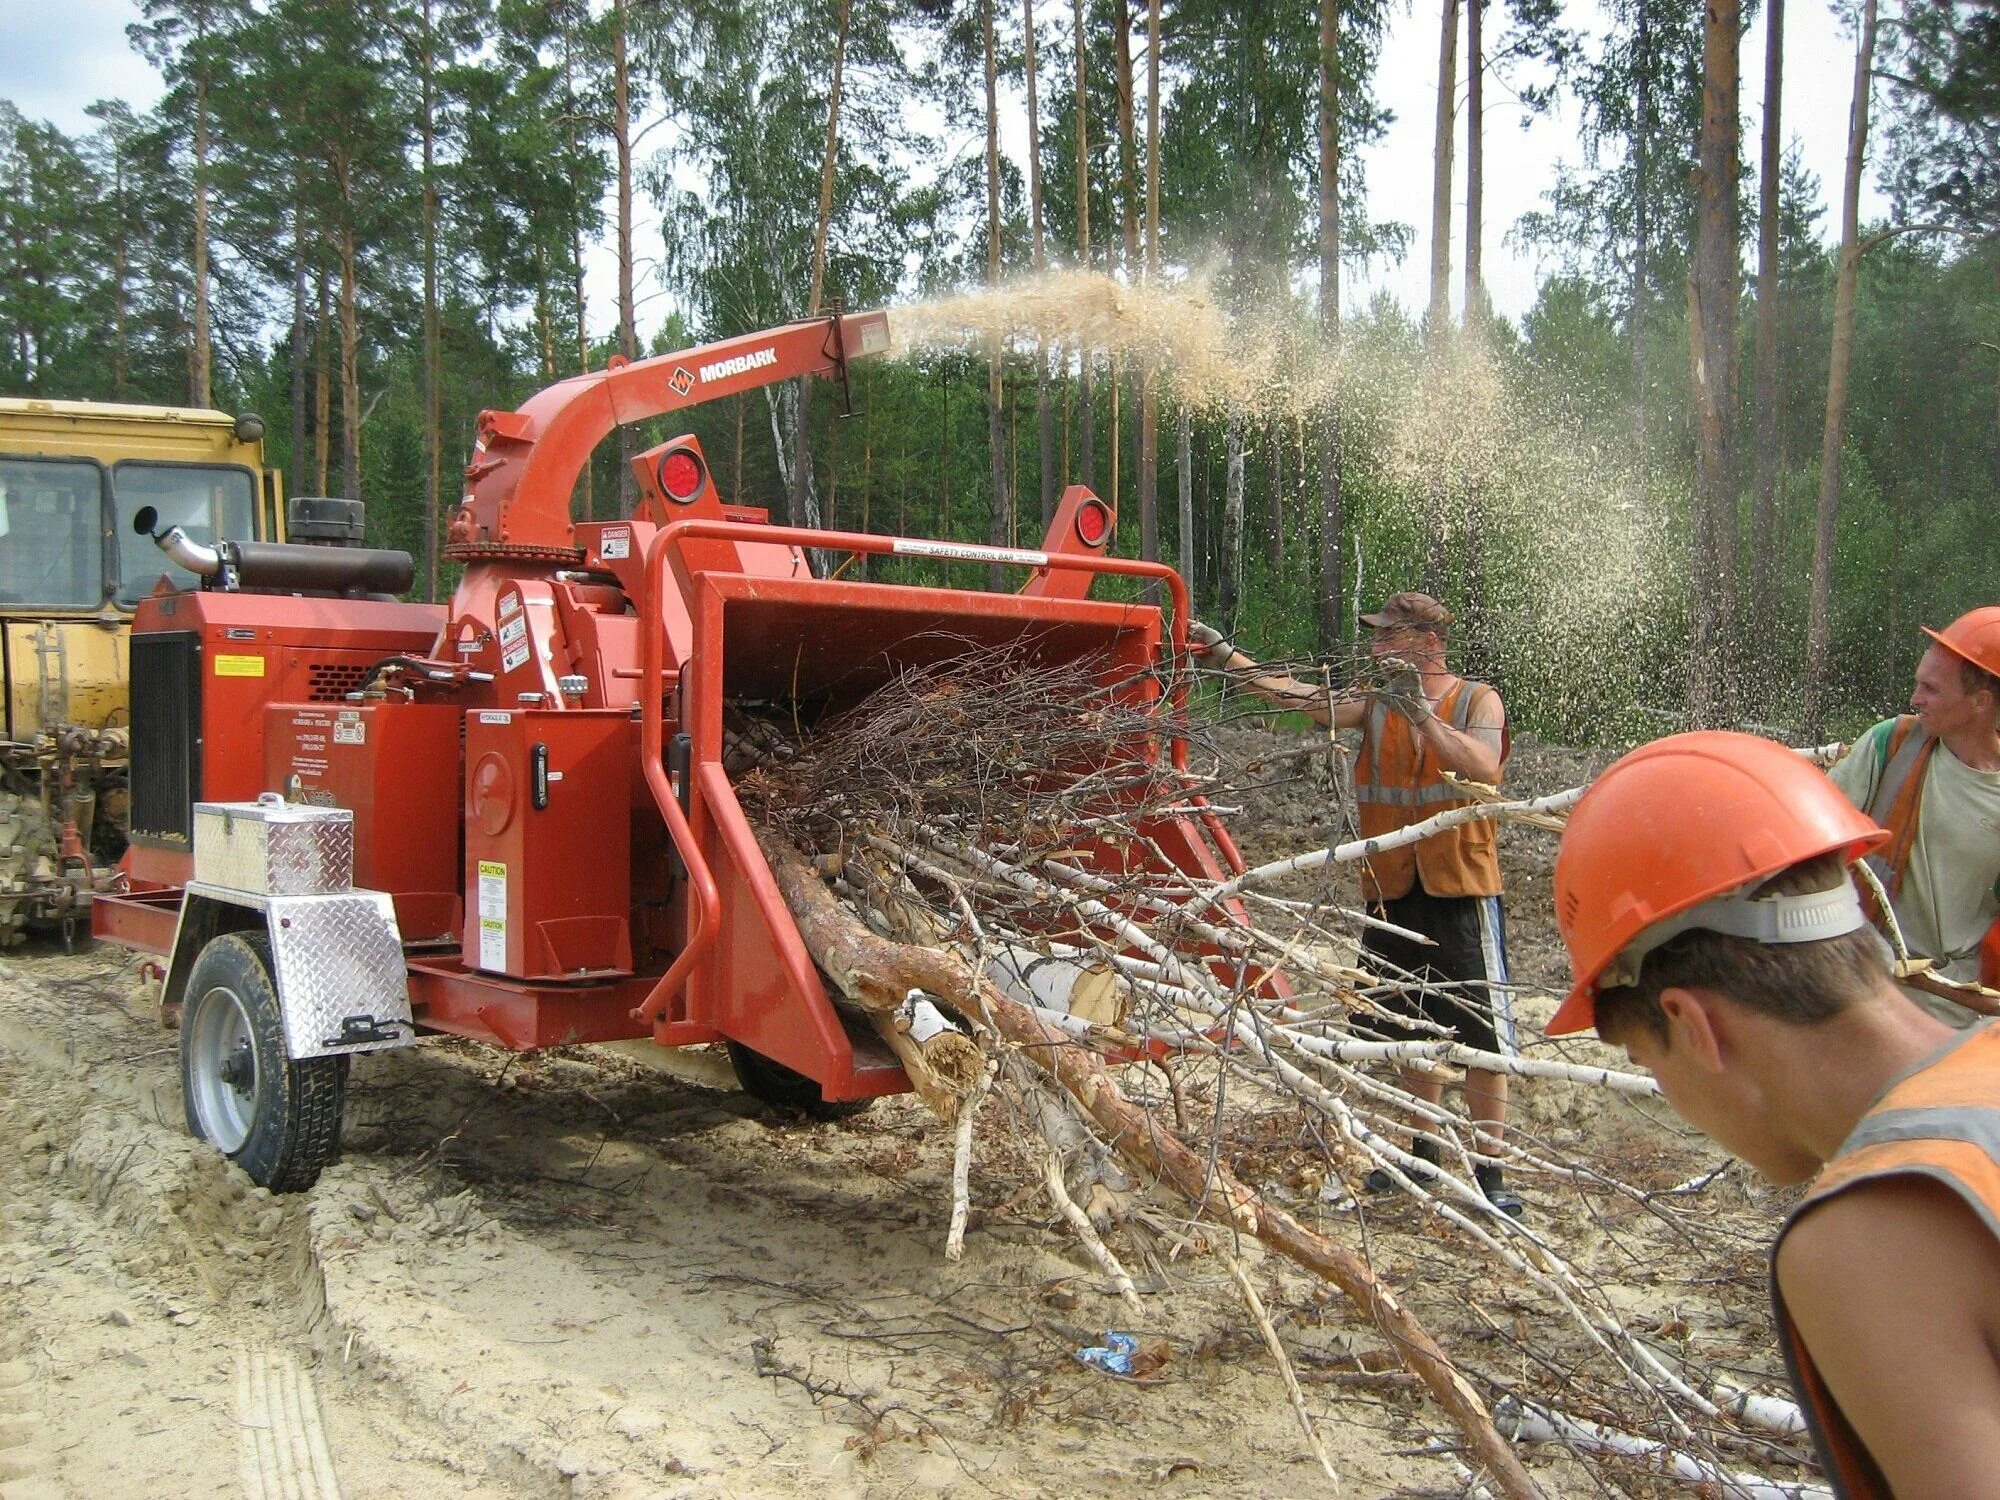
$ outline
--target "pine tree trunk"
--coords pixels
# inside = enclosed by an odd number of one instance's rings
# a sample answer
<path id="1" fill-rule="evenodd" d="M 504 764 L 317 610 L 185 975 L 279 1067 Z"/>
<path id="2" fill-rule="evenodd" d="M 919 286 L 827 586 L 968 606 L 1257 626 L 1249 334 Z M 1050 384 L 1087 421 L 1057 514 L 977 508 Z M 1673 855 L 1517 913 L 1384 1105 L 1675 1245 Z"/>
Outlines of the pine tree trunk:
<path id="1" fill-rule="evenodd" d="M 1119 353 L 1114 350 L 1109 361 L 1110 393 L 1109 428 L 1109 499 L 1114 514 L 1122 518 L 1120 485 L 1123 435 L 1121 406 L 1122 386 L 1121 363 Z"/>
<path id="2" fill-rule="evenodd" d="M 1643 463 L 1647 442 L 1647 410 L 1648 388 L 1645 326 L 1649 296 L 1649 239 L 1651 111 L 1651 62 L 1649 0 L 1636 0 L 1634 187 L 1634 247 L 1629 320 L 1633 368 L 1635 453 Z"/>
<path id="3" fill-rule="evenodd" d="M 634 269 L 632 152 L 627 34 L 628 0 L 612 0 L 614 141 L 617 182 L 617 246 L 619 317 L 619 351 L 629 360 L 637 358 Z M 637 500 L 636 482 L 630 463 L 636 452 L 636 432 L 621 424 L 618 439 L 620 460 L 618 472 L 619 516 L 633 515 Z"/>
<path id="4" fill-rule="evenodd" d="M 331 294 L 326 273 L 322 269 L 318 275 L 315 330 L 314 431 L 315 487 L 313 493 L 320 496 L 329 494 L 331 430 L 331 373 L 332 323 Z"/>
<path id="5" fill-rule="evenodd" d="M 850 0 L 841 0 L 838 16 L 822 163 L 819 201 L 810 272 L 808 317 L 818 317 L 823 304 L 826 249 L 835 188 L 839 121 L 844 73 L 845 52 L 851 8 Z"/>
<path id="6" fill-rule="evenodd" d="M 1140 264 L 1138 197 L 1139 191 L 1136 145 L 1134 82 L 1131 51 L 1130 0 L 1113 0 L 1114 46 L 1118 107 L 1120 203 L 1123 232 L 1124 266 L 1128 280 L 1136 280 Z"/>
<path id="7" fill-rule="evenodd" d="M 1861 252 L 1858 229 L 1859 199 L 1869 126 L 1871 73 L 1877 26 L 1877 0 L 1864 0 L 1856 57 L 1843 195 L 1841 252 L 1838 265 L 1816 519 L 1804 706 L 1805 726 L 1809 734 L 1819 734 L 1825 718 L 1831 625 L 1830 601 L 1836 519 Z"/>
<path id="8" fill-rule="evenodd" d="M 1466 172 L 1466 218 L 1463 326 L 1476 344 L 1484 339 L 1485 300 L 1482 261 L 1483 215 L 1483 56 L 1482 23 L 1485 0 L 1466 0 L 1467 16 L 1466 72 L 1468 93 Z"/>
<path id="9" fill-rule="evenodd" d="M 1266 564 L 1273 586 L 1282 583 L 1286 533 L 1285 472 L 1280 419 L 1273 419 L 1267 429 L 1267 513 Z"/>
<path id="10" fill-rule="evenodd" d="M 1042 201 L 1034 0 L 1023 0 L 1024 68 L 1028 110 L 1029 187 L 1033 270 L 1038 277 L 1046 272 L 1046 253 Z M 1058 492 L 1059 473 L 1055 451 L 1055 413 L 1050 394 L 1048 349 L 1038 343 L 1035 355 L 1041 525 L 1044 536 L 1052 520 Z"/>
<path id="11" fill-rule="evenodd" d="M 534 319 L 540 378 L 545 385 L 554 381 L 557 375 L 555 348 L 555 320 L 551 282 L 553 272 L 546 246 L 538 243 L 535 250 L 536 269 L 536 287 L 534 299 Z"/>
<path id="12" fill-rule="evenodd" d="M 1705 16 L 1703 109 L 1696 178 L 1699 225 L 1690 291 L 1690 336 L 1696 409 L 1697 499 L 1692 557 L 1694 580 L 1690 711 L 1697 724 L 1727 722 L 1734 714 L 1732 669 L 1735 602 L 1735 471 L 1732 436 L 1738 237 L 1736 216 L 1740 16 L 1740 0 L 1710 0 Z"/>
<path id="13" fill-rule="evenodd" d="M 1178 569 L 1190 589 L 1195 587 L 1195 531 L 1191 453 L 1191 413 L 1185 403 L 1179 405 L 1177 415 L 1176 454 L 1178 550 Z"/>
<path id="14" fill-rule="evenodd" d="M 577 344 L 579 374 L 589 369 L 589 349 L 582 218 L 580 214 L 572 217 L 572 296 Z M 565 97 L 568 103 L 565 122 L 566 140 L 570 162 L 576 161 L 578 156 L 576 122 L 582 110 L 575 89 L 573 66 L 573 14 L 567 5 L 563 11 L 562 65 Z M 594 462 L 586 459 L 581 472 L 581 514 L 586 521 L 595 519 L 593 474 Z"/>
<path id="15" fill-rule="evenodd" d="M 992 0 L 982 0 L 986 118 L 987 220 L 987 286 L 996 288 L 1000 280 L 1002 219 L 1001 215 L 997 99 L 997 54 Z M 989 539 L 993 545 L 1004 545 L 1010 535 L 1011 509 L 1007 480 L 1003 412 L 1004 393 L 1002 356 L 997 340 L 989 354 L 988 385 L 988 431 L 992 488 Z M 987 587 L 996 593 L 1005 587 L 1005 571 L 997 563 L 988 567 Z"/>
<path id="16" fill-rule="evenodd" d="M 342 494 L 349 500 L 361 499 L 361 427 L 362 417 L 359 375 L 358 280 L 358 243 L 350 211 L 344 207 L 340 235 L 340 290 L 339 297 L 341 411 L 342 421 Z M 343 180 L 343 200 L 347 198 L 348 184 Z"/>
<path id="17" fill-rule="evenodd" d="M 1755 437 L 1751 559 L 1753 608 L 1770 611 L 1774 601 L 1775 524 L 1780 422 L 1779 337 L 1779 191 L 1782 143 L 1781 114 L 1784 0 L 1767 0 L 1765 20 L 1767 28 L 1759 196 L 1759 244 L 1755 325 Z"/>
<path id="18" fill-rule="evenodd" d="M 1431 229 L 1430 297 L 1427 318 L 1427 369 L 1432 404 L 1440 401 L 1449 341 L 1450 220 L 1459 0 L 1443 0 L 1441 7 Z M 1447 562 L 1446 476 L 1439 463 L 1432 464 L 1427 490 L 1426 523 L 1426 587 L 1434 596 L 1443 594 Z"/>
<path id="19" fill-rule="evenodd" d="M 290 452 L 291 484 L 294 493 L 302 492 L 307 470 L 307 415 L 308 409 L 309 311 L 303 168 L 301 164 L 295 175 L 295 200 L 292 212 L 293 307 L 290 343 Z"/>
<path id="20" fill-rule="evenodd" d="M 1079 264 L 1086 273 L 1092 267 L 1088 157 L 1088 104 L 1086 82 L 1087 35 L 1084 0 L 1073 0 L 1076 68 L 1077 204 Z M 1079 367 L 1078 476 L 1081 482 L 1096 492 L 1093 351 L 1085 347 L 1078 350 Z"/>
<path id="21" fill-rule="evenodd" d="M 1144 275 L 1149 284 L 1158 278 L 1159 267 L 1160 0 L 1148 0 L 1148 93 Z M 1159 560 L 1157 389 L 1157 363 L 1149 358 L 1142 364 L 1139 433 L 1139 482 L 1141 515 L 1141 557 L 1150 562 Z M 1148 585 L 1145 596 L 1158 603 L 1157 585 Z"/>
<path id="22" fill-rule="evenodd" d="M 809 276 L 808 317 L 818 317 L 823 302 L 825 257 L 836 178 L 839 118 L 850 9 L 849 0 L 842 0 L 838 18 L 822 165 L 819 205 Z M 813 381 L 808 377 L 800 377 L 793 409 L 796 417 L 793 434 L 794 452 L 788 501 L 788 514 L 793 525 L 804 525 L 818 516 L 812 443 Z"/>
<path id="23" fill-rule="evenodd" d="M 432 53 L 433 0 L 424 0 L 422 11 L 423 36 L 420 121 L 422 160 L 421 231 L 423 267 L 423 418 L 425 457 L 425 600 L 435 602 L 438 592 L 441 511 L 441 366 L 436 231 L 438 200 L 435 182 L 435 134 L 434 59 Z"/>
<path id="24" fill-rule="evenodd" d="M 1123 237 L 1123 267 L 1128 284 L 1137 281 L 1140 268 L 1138 199 L 1139 195 L 1130 19 L 1131 0 L 1112 0 L 1115 77 L 1117 103 L 1119 199 Z M 1114 351 L 1111 361 L 1111 500 L 1113 511 L 1123 517 L 1120 479 L 1123 453 L 1121 357 Z M 1142 530 L 1145 524 L 1146 502 L 1142 494 L 1140 509 Z"/>
<path id="25" fill-rule="evenodd" d="M 1234 630 L 1243 592 L 1243 538 L 1245 503 L 1244 418 L 1240 408 L 1232 404 L 1228 414 L 1225 443 L 1226 461 L 1222 555 L 1218 564 L 1220 579 L 1218 593 L 1225 634 Z"/>
<path id="26" fill-rule="evenodd" d="M 194 142 L 193 318 L 192 375 L 191 404 L 200 409 L 212 406 L 212 353 L 210 321 L 208 194 L 207 169 L 209 141 L 208 128 L 207 62 L 205 56 L 196 71 Z M 198 26 L 198 45 L 205 44 L 205 28 Z M 206 9 L 196 12 L 205 21 Z"/>
<path id="27" fill-rule="evenodd" d="M 1462 319 L 1464 352 L 1469 359 L 1484 356 L 1487 312 L 1482 269 L 1483 208 L 1483 0 L 1467 0 L 1467 81 L 1468 93 L 1464 304 Z M 1469 651 L 1477 661 L 1487 653 L 1484 566 L 1484 501 L 1487 475 L 1475 472 L 1462 476 L 1465 487 L 1463 498 L 1463 586 L 1465 635 Z"/>
<path id="28" fill-rule="evenodd" d="M 127 326 L 129 295 L 129 255 L 123 230 L 130 217 L 126 201 L 124 141 L 114 135 L 112 196 L 115 219 L 120 231 L 114 235 L 113 300 L 113 324 L 111 357 L 113 400 L 122 401 L 128 397 L 129 361 Z"/>
<path id="29" fill-rule="evenodd" d="M 1318 636 L 1322 651 L 1330 651 L 1339 643 L 1344 609 L 1344 581 L 1342 563 L 1343 501 L 1340 443 L 1341 318 L 1340 305 L 1341 204 L 1339 196 L 1340 130 L 1339 56 L 1339 0 L 1320 0 L 1318 131 L 1319 163 L 1320 351 L 1329 373 L 1324 403 L 1318 414 L 1319 547 Z"/>
<path id="30" fill-rule="evenodd" d="M 873 533 L 872 500 L 873 468 L 873 402 L 869 398 L 869 379 L 864 373 L 863 382 L 863 472 L 859 530 L 864 533 Z M 863 553 L 856 560 L 856 573 L 864 581 L 870 577 L 871 555 Z"/>

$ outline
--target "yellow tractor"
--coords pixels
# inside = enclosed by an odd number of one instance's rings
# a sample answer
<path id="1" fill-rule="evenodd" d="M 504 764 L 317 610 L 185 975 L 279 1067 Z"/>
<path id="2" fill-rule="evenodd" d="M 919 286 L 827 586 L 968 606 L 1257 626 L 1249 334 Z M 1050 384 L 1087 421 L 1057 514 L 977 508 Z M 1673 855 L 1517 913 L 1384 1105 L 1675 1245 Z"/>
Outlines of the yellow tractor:
<path id="1" fill-rule="evenodd" d="M 0 397 L 0 750 L 0 947 L 18 943 L 35 927 L 60 927 L 67 937 L 122 851 L 129 798 L 129 635 L 133 608 L 168 576 L 177 589 L 196 582 L 132 527 L 132 518 L 145 506 L 198 542 L 283 539 L 281 476 L 265 466 L 262 419 L 208 410 Z"/>

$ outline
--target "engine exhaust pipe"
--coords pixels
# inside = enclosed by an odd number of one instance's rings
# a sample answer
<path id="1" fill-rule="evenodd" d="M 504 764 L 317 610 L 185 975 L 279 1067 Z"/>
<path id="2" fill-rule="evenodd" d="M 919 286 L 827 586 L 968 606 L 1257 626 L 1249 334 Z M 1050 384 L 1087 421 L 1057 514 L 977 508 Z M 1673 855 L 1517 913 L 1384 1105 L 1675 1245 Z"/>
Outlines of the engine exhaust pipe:
<path id="1" fill-rule="evenodd" d="M 170 526 L 163 531 L 154 531 L 158 521 L 156 509 L 149 506 L 141 509 L 134 517 L 133 526 L 136 533 L 149 536 L 169 559 L 188 571 L 203 577 L 214 578 L 222 572 L 225 561 L 218 550 L 193 541 L 179 525 Z"/>
<path id="2" fill-rule="evenodd" d="M 407 591 L 414 582 L 414 562 L 409 552 L 386 549 L 344 548 L 251 541 L 224 541 L 211 547 L 194 541 L 177 525 L 157 530 L 159 518 L 154 507 L 144 507 L 133 517 L 133 531 L 150 537 L 173 562 L 227 590 L 249 588 L 357 595 L 396 595 Z"/>

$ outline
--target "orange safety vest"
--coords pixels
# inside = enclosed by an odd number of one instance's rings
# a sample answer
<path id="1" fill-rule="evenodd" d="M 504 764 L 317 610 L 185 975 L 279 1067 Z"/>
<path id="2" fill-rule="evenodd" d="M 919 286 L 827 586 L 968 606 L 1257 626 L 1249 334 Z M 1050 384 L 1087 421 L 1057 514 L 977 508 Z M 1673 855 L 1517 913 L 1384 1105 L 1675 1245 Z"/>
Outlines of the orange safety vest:
<path id="1" fill-rule="evenodd" d="M 1938 741 L 1924 730 L 1913 714 L 1896 718 L 1884 751 L 1883 765 L 1866 813 L 1892 834 L 1891 841 L 1865 859 L 1893 901 L 1896 896 L 1918 832 L 1924 784 Z M 1980 945 L 1980 983 L 2000 988 L 2000 920 L 1995 920 Z"/>
<path id="2" fill-rule="evenodd" d="M 1776 1273 L 1778 1248 L 1786 1235 L 1814 1205 L 1865 1181 L 1901 1174 L 1926 1176 L 1956 1191 L 2000 1240 L 2000 1025 L 1987 1023 L 1972 1030 L 1946 1052 L 1890 1088 L 1861 1119 L 1787 1220 L 1772 1250 L 1772 1295 L 1781 1348 L 1824 1468 L 1840 1500 L 1893 1500 L 1893 1493 L 1880 1469 L 1826 1386 L 1786 1309 Z"/>
<path id="3" fill-rule="evenodd" d="M 1469 802 L 1442 778 L 1442 767 L 1428 745 L 1418 740 L 1409 722 L 1378 700 L 1371 709 L 1354 770 L 1359 835 L 1365 839 L 1381 836 Z M 1493 896 L 1501 893 L 1502 885 L 1494 823 L 1476 819 L 1406 845 L 1366 856 L 1363 872 L 1364 894 L 1373 901 L 1393 900 L 1410 893 L 1419 876 L 1426 892 L 1438 896 Z M 1494 692 L 1487 685 L 1460 679 L 1437 705 L 1438 716 L 1463 733 L 1467 728 L 1472 707 L 1479 694 Z M 1503 722 L 1501 758 L 1503 766 L 1511 742 Z"/>
<path id="4" fill-rule="evenodd" d="M 1885 749 L 1883 765 L 1865 813 L 1893 834 L 1890 842 L 1866 858 L 1892 899 L 1897 893 L 1916 838 L 1925 777 L 1938 742 L 1922 728 L 1913 714 L 1896 718 Z"/>

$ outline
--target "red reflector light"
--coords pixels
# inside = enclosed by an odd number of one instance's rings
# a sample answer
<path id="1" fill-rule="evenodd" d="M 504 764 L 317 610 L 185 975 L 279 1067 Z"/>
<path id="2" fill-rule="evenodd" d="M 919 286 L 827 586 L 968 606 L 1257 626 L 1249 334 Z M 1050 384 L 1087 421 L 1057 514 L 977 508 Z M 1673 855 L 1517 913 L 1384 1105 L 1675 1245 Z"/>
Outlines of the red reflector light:
<path id="1" fill-rule="evenodd" d="M 1079 506 L 1075 516 L 1075 528 L 1078 538 L 1087 546 L 1094 548 L 1103 545 L 1110 533 L 1112 519 L 1110 509 L 1100 501 L 1090 500 Z"/>
<path id="2" fill-rule="evenodd" d="M 692 451 L 685 449 L 674 449 L 661 457 L 658 468 L 659 481 L 668 498 L 683 505 L 692 502 L 703 489 L 704 471 L 702 463 Z"/>

